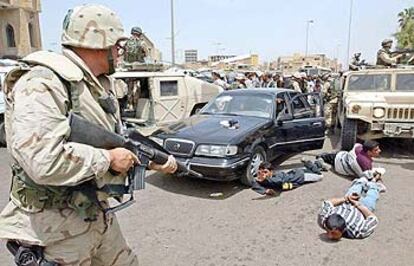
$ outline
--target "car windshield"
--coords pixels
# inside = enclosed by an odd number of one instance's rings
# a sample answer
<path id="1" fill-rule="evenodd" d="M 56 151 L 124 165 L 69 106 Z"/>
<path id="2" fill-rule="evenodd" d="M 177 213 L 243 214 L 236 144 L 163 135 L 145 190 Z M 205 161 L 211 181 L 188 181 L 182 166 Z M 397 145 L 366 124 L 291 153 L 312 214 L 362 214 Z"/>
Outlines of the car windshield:
<path id="1" fill-rule="evenodd" d="M 247 94 L 245 95 L 221 95 L 217 97 L 206 106 L 201 112 L 203 114 L 212 114 L 233 115 L 252 116 L 256 117 L 271 118 L 273 110 L 272 97 L 265 95 L 255 95 Z"/>
<path id="2" fill-rule="evenodd" d="M 354 75 L 350 76 L 348 86 L 348 91 L 389 91 L 390 89 L 391 74 L 371 74 L 369 75 Z"/>
<path id="3" fill-rule="evenodd" d="M 399 91 L 414 91 L 414 74 L 410 74 L 412 73 L 408 74 L 399 74 L 397 75 L 397 79 L 396 90 Z"/>

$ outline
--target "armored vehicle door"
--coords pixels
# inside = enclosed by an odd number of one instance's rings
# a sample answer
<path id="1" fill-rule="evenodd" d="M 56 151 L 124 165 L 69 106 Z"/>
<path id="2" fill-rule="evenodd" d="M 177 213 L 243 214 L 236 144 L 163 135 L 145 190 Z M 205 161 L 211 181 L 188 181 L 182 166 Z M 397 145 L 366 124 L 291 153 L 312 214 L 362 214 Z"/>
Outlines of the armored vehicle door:
<path id="1" fill-rule="evenodd" d="M 152 94 L 154 101 L 154 108 L 155 120 L 157 124 L 165 124 L 177 121 L 178 120 L 184 118 L 186 112 L 187 104 L 185 95 L 187 95 L 186 88 L 183 83 L 183 77 L 155 77 L 154 80 L 154 90 Z"/>

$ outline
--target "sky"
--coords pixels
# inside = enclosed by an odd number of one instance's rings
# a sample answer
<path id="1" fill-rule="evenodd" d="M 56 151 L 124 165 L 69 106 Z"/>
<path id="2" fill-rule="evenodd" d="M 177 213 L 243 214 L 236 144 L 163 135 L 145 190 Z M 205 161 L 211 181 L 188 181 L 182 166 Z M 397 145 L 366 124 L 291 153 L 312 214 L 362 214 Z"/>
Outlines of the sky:
<path id="1" fill-rule="evenodd" d="M 405 8 L 414 6 L 414 0 L 272 0 L 174 0 L 174 13 L 176 62 L 184 62 L 184 49 L 198 49 L 199 59 L 205 59 L 212 54 L 240 54 L 257 53 L 261 62 L 275 60 L 279 57 L 299 53 L 304 54 L 306 49 L 306 36 L 308 21 L 313 20 L 309 27 L 308 53 L 323 53 L 332 58 L 338 58 L 343 63 L 347 61 L 348 34 L 351 1 L 353 2 L 351 26 L 350 53 L 362 52 L 362 57 L 373 63 L 382 40 L 391 37 L 398 29 L 397 14 Z M 63 19 L 68 9 L 84 3 L 94 3 L 106 5 L 117 13 L 124 24 L 125 29 L 128 34 L 132 26 L 140 26 L 161 52 L 164 61 L 171 62 L 171 22 L 170 0 L 97 0 L 93 1 L 69 0 L 42 0 L 41 31 L 44 49 L 60 50 L 60 37 Z"/>

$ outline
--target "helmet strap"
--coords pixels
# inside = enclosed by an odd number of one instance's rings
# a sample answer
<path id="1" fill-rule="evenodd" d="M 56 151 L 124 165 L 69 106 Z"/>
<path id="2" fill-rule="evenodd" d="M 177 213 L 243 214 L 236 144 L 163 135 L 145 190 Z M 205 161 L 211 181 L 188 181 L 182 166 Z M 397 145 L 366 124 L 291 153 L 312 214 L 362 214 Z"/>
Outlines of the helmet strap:
<path id="1" fill-rule="evenodd" d="M 110 75 L 114 73 L 115 73 L 114 60 L 112 53 L 112 49 L 110 48 L 109 47 L 107 55 L 107 59 L 109 67 L 108 74 Z"/>

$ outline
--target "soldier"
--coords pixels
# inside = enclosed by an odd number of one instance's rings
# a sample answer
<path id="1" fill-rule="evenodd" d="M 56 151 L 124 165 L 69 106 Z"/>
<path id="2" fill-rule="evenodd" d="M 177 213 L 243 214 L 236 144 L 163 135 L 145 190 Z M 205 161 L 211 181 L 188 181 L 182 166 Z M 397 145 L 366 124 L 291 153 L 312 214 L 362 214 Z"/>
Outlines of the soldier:
<path id="1" fill-rule="evenodd" d="M 124 192 L 112 190 L 114 184 L 125 184 L 125 173 L 135 164 L 140 163 L 134 153 L 124 148 L 105 150 L 66 140 L 70 133 L 69 118 L 70 112 L 75 112 L 85 119 L 113 132 L 121 132 L 119 106 L 111 95 L 115 95 L 114 83 L 109 76 L 114 70 L 114 63 L 122 48 L 117 44 L 123 35 L 123 26 L 115 12 L 101 5 L 82 5 L 69 10 L 64 20 L 62 38 L 63 54 L 41 51 L 31 54 L 23 59 L 30 67 L 17 69 L 8 76 L 5 91 L 8 101 L 6 107 L 6 137 L 12 165 L 13 177 L 9 203 L 0 214 L 0 238 L 20 246 L 15 258 L 18 265 L 31 254 L 39 263 L 26 265 L 47 265 L 40 263 L 42 258 L 53 265 L 138 265 L 137 257 L 128 246 L 122 234 L 115 214 L 103 211 L 109 207 L 108 198 L 121 200 Z M 149 168 L 167 173 L 174 173 L 177 167 L 174 157 L 170 157 L 165 165 L 158 165 L 150 162 Z M 104 105 L 102 99 L 107 99 Z"/>
<path id="2" fill-rule="evenodd" d="M 376 65 L 389 67 L 394 66 L 398 63 L 400 58 L 403 57 L 403 54 L 399 54 L 395 56 L 393 56 L 391 51 L 390 50 L 392 46 L 393 42 L 391 39 L 386 39 L 381 42 L 382 47 L 377 53 L 377 60 Z"/>
<path id="3" fill-rule="evenodd" d="M 325 124 L 327 129 L 327 133 L 332 132 L 335 125 L 336 113 L 337 109 L 338 99 L 336 91 L 336 89 L 332 86 L 329 74 L 324 74 L 321 78 L 323 82 L 323 89 L 322 93 L 324 102 L 324 104 Z"/>
<path id="4" fill-rule="evenodd" d="M 142 63 L 144 63 L 148 52 L 144 42 L 142 38 L 142 29 L 139 27 L 133 27 L 131 30 L 131 36 L 127 41 L 125 45 L 125 51 L 124 60 L 129 63 L 137 62 Z"/>
<path id="5" fill-rule="evenodd" d="M 357 71 L 357 70 L 361 69 L 361 65 L 363 62 L 362 60 L 361 62 L 360 56 L 361 58 L 361 53 L 359 52 L 357 53 L 355 53 L 349 65 L 349 69 L 353 71 Z"/>

